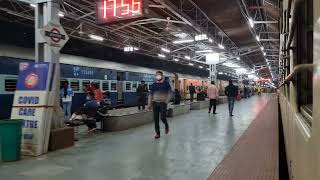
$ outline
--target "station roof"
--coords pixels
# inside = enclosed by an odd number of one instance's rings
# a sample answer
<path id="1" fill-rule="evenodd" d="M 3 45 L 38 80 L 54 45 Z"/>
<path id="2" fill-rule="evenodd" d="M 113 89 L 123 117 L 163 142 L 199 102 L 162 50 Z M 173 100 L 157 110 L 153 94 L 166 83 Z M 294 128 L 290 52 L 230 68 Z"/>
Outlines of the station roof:
<path id="1" fill-rule="evenodd" d="M 60 21 L 66 31 L 73 41 L 73 45 L 77 42 L 88 42 L 96 45 L 100 47 L 112 47 L 123 51 L 124 48 L 129 46 L 136 47 L 135 53 L 150 56 L 167 63 L 173 63 L 177 65 L 189 65 L 193 64 L 192 68 L 200 71 L 207 71 L 208 66 L 205 61 L 205 54 L 204 50 L 221 53 L 223 60 L 218 67 L 222 70 L 229 70 L 222 63 L 229 62 L 228 66 L 235 64 L 250 71 L 255 68 L 256 74 L 262 77 L 270 77 L 277 78 L 277 70 L 279 55 L 279 30 L 278 23 L 280 12 L 278 5 L 278 0 L 228 0 L 224 1 L 218 0 L 168 0 L 164 1 L 160 0 L 148 0 L 148 15 L 143 18 L 128 22 L 124 22 L 107 24 L 98 24 L 96 18 L 96 7 L 95 0 L 57 0 L 60 4 Z M 34 16 L 34 7 L 26 3 L 14 0 L 3 0 L 0 8 L 1 14 L 0 19 L 7 22 L 13 22 L 33 26 Z M 63 50 L 78 53 L 84 49 L 78 50 L 73 46 L 67 45 Z M 195 35 L 206 34 L 207 39 L 199 41 L 194 41 Z M 90 35 L 95 35 L 103 38 L 103 41 L 97 41 L 91 38 Z M 93 51 L 96 46 L 86 46 L 87 51 Z M 188 43 L 177 43 L 177 41 L 194 39 Z M 165 53 L 161 48 L 170 50 L 170 53 Z M 251 19 L 255 26 L 250 26 L 249 19 Z M 158 57 L 159 53 L 165 55 L 165 58 Z"/>

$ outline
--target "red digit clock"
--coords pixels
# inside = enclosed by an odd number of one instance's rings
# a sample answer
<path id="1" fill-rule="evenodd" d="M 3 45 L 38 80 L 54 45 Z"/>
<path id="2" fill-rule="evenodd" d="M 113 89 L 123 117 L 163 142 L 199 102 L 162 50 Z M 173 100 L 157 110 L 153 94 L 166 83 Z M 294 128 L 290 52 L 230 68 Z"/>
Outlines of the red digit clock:
<path id="1" fill-rule="evenodd" d="M 97 6 L 97 15 L 98 23 L 105 23 L 121 21 L 131 19 L 139 18 L 143 16 L 144 14 L 144 9 L 145 5 L 144 4 L 144 0 L 99 0 L 96 2 Z"/>

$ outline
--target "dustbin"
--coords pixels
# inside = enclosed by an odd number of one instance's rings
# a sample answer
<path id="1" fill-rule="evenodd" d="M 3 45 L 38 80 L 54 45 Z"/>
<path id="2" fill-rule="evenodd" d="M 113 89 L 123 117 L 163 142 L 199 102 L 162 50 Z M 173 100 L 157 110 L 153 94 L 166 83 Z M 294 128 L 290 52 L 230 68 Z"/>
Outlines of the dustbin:
<path id="1" fill-rule="evenodd" d="M 22 127 L 22 120 L 0 120 L 0 159 L 3 161 L 15 161 L 20 160 L 21 143 Z"/>

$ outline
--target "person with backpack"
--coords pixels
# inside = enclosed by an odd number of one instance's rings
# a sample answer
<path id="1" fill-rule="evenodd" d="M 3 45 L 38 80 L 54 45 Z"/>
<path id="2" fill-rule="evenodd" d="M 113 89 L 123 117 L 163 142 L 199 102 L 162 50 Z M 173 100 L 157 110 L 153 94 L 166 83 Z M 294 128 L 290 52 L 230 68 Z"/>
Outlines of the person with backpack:
<path id="1" fill-rule="evenodd" d="M 229 80 L 229 84 L 225 89 L 225 93 L 228 99 L 228 103 L 229 113 L 230 116 L 234 116 L 233 114 L 233 110 L 235 101 L 238 94 L 238 87 L 234 86 L 232 80 Z"/>

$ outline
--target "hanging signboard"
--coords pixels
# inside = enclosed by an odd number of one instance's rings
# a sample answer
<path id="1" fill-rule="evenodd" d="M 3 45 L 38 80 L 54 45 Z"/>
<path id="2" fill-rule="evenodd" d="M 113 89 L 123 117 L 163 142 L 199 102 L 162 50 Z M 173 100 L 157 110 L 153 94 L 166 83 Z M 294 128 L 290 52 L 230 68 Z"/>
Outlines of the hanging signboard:
<path id="1" fill-rule="evenodd" d="M 43 27 L 43 28 L 40 33 L 42 33 L 41 34 L 45 40 L 49 45 L 57 50 L 60 50 L 65 44 L 69 39 L 68 35 L 67 34 L 59 22 L 52 22 L 52 21 Z"/>
<path id="2" fill-rule="evenodd" d="M 148 14 L 147 5 L 147 0 L 96 0 L 96 10 L 97 22 L 100 24 L 123 21 L 128 20 L 132 20 L 143 17 L 147 14 Z"/>
<path id="3" fill-rule="evenodd" d="M 41 155 L 46 148 L 44 148 L 44 144 L 48 144 L 47 141 L 48 141 L 47 130 L 49 120 L 45 118 L 46 112 L 48 107 L 47 92 L 51 85 L 47 83 L 48 81 L 49 63 L 20 63 L 19 70 L 19 75 L 17 84 L 17 88 L 15 92 L 13 106 L 11 115 L 11 119 L 23 119 L 22 136 L 22 143 L 21 150 L 23 155 L 36 156 Z"/>

